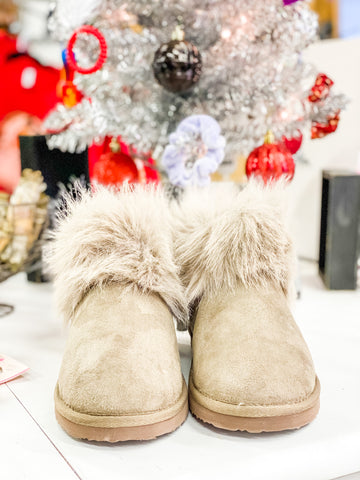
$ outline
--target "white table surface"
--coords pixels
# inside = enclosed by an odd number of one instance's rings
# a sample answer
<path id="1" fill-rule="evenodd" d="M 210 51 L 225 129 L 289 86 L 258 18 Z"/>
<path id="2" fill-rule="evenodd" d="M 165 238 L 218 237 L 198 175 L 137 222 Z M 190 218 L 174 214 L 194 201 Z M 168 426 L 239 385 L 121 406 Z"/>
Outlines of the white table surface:
<path id="1" fill-rule="evenodd" d="M 66 333 L 56 316 L 52 303 L 52 285 L 29 284 L 22 273 L 0 284 L 0 303 L 12 303 L 16 311 L 0 320 L 0 353 L 9 355 L 30 366 L 30 371 L 20 378 L 0 387 L 0 478 L 5 480 L 80 479 L 86 480 L 137 479 L 228 479 L 325 480 L 360 471 L 360 292 L 330 292 L 325 290 L 313 264 L 302 264 L 302 298 L 295 304 L 295 317 L 311 350 L 322 386 L 320 414 L 313 423 L 301 430 L 269 434 L 228 433 L 201 424 L 190 415 L 184 425 L 174 433 L 144 443 L 130 442 L 111 445 L 73 440 L 59 427 L 53 413 L 53 391 L 62 356 Z M 178 336 L 184 377 L 188 377 L 191 358 L 189 336 L 183 333 Z"/>

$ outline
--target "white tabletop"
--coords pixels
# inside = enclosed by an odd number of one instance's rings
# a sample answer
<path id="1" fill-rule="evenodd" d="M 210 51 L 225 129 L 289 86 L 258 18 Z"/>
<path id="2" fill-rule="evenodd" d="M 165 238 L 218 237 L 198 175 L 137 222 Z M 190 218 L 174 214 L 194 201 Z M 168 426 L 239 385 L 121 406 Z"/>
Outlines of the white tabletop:
<path id="1" fill-rule="evenodd" d="M 303 292 L 295 307 L 295 317 L 311 350 L 322 386 L 320 414 L 312 424 L 297 431 L 269 434 L 228 433 L 201 424 L 190 415 L 184 425 L 175 432 L 155 440 L 141 443 L 132 442 L 112 445 L 79 441 L 70 438 L 57 424 L 53 412 L 53 391 L 62 356 L 66 334 L 53 309 L 51 284 L 29 284 L 21 273 L 0 285 L 0 303 L 12 303 L 16 311 L 0 320 L 0 353 L 9 355 L 30 366 L 30 370 L 22 377 L 0 386 L 0 478 L 6 480 L 26 479 L 31 480 L 64 480 L 80 478 L 85 480 L 112 479 L 215 479 L 244 479 L 309 480 L 331 479 L 360 470 L 360 292 L 329 292 L 324 289 L 313 265 L 303 264 L 302 269 Z M 191 353 L 188 334 L 178 334 L 184 377 L 188 377 Z"/>

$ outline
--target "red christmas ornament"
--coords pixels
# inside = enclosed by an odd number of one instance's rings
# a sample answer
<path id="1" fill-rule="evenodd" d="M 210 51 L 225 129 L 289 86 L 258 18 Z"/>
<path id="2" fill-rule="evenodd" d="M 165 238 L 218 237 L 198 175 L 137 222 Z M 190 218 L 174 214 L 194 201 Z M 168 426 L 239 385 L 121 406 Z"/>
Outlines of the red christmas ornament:
<path id="1" fill-rule="evenodd" d="M 130 157 L 136 165 L 138 173 L 138 178 L 137 182 L 142 183 L 160 183 L 161 178 L 156 166 L 155 160 L 151 158 L 151 153 L 142 154 L 137 157 L 136 152 L 132 149 L 131 153 L 128 145 L 120 141 L 120 137 L 117 139 L 120 144 L 120 148 L 122 155 Z M 91 180 L 98 181 L 95 177 L 95 166 L 100 160 L 103 154 L 111 152 L 111 137 L 107 136 L 102 144 L 93 144 L 89 149 L 89 172 Z M 102 167 L 97 167 L 98 169 Z"/>
<path id="2" fill-rule="evenodd" d="M 120 145 L 116 139 L 112 139 L 109 145 L 106 146 L 106 151 L 101 155 L 99 160 L 93 165 L 93 180 L 103 185 L 116 185 L 124 183 L 124 182 L 135 183 L 139 182 L 139 172 L 133 159 L 127 154 L 121 151 Z"/>
<path id="3" fill-rule="evenodd" d="M 311 139 L 315 139 L 322 138 L 334 132 L 335 132 L 338 127 L 338 124 L 340 120 L 340 116 L 339 113 L 341 112 L 337 112 L 335 115 L 328 117 L 328 122 L 326 123 L 312 122 L 311 135 Z"/>
<path id="4" fill-rule="evenodd" d="M 303 138 L 302 132 L 298 129 L 297 135 L 291 138 L 288 138 L 284 136 L 282 137 L 282 141 L 285 146 L 289 152 L 293 155 L 298 152 L 302 144 Z"/>
<path id="5" fill-rule="evenodd" d="M 325 74 L 318 74 L 314 85 L 311 89 L 311 92 L 308 98 L 310 102 L 316 102 L 323 99 L 327 97 L 330 91 L 330 89 L 334 84 L 334 82 Z"/>
<path id="6" fill-rule="evenodd" d="M 276 179 L 286 175 L 289 181 L 293 179 L 295 168 L 295 163 L 291 154 L 283 143 L 274 143 L 274 136 L 269 132 L 265 138 L 264 144 L 254 149 L 250 154 L 247 160 L 246 167 L 246 173 L 248 178 L 251 176 L 261 176 L 265 183 L 272 179 Z"/>

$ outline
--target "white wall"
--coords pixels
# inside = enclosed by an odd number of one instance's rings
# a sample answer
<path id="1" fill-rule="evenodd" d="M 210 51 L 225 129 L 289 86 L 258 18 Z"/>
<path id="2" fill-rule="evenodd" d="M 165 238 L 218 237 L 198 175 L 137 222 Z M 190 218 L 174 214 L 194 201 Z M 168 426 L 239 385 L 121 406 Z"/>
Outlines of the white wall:
<path id="1" fill-rule="evenodd" d="M 292 187 L 293 191 L 293 203 L 291 211 L 293 228 L 297 242 L 299 256 L 315 259 L 318 259 L 318 252 L 320 221 L 321 191 L 321 170 L 329 168 L 344 168 L 357 169 L 360 173 L 360 163 L 359 159 L 360 151 L 360 38 L 345 40 L 332 40 L 322 41 L 310 47 L 305 53 L 305 60 L 309 61 L 316 65 L 319 71 L 328 74 L 335 82 L 334 89 L 347 95 L 351 102 L 342 114 L 338 129 L 335 133 L 319 140 L 310 140 L 310 132 L 304 143 L 302 152 L 310 162 L 308 165 L 298 164 Z"/>

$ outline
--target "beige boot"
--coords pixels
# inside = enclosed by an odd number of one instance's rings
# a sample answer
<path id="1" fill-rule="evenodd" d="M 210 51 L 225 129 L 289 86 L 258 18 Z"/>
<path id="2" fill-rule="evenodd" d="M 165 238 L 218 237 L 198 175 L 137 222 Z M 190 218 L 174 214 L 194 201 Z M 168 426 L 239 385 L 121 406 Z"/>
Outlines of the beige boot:
<path id="1" fill-rule="evenodd" d="M 281 204 L 285 201 L 281 187 L 265 188 L 251 182 L 241 193 L 234 185 L 212 185 L 207 189 L 187 193 L 179 206 L 175 208 L 175 235 L 176 259 L 179 264 L 193 314 L 191 324 L 193 359 L 189 382 L 190 409 L 194 415 L 203 421 L 228 430 L 245 430 L 250 432 L 271 431 L 299 428 L 314 419 L 318 411 L 320 387 L 308 348 L 290 312 L 288 302 L 293 262 L 292 245 L 282 219 Z"/>
<path id="2" fill-rule="evenodd" d="M 80 201 L 70 205 L 70 214 L 61 221 L 56 232 L 49 260 L 55 276 L 55 294 L 59 310 L 70 325 L 69 336 L 55 392 L 55 409 L 58 422 L 72 437 L 109 442 L 150 439 L 174 430 L 184 422 L 188 412 L 187 388 L 181 373 L 173 316 L 182 324 L 187 320 L 186 304 L 173 259 L 168 207 L 160 192 L 139 189 L 132 191 L 128 189 L 116 194 L 103 189 L 92 196 L 84 192 Z"/>

